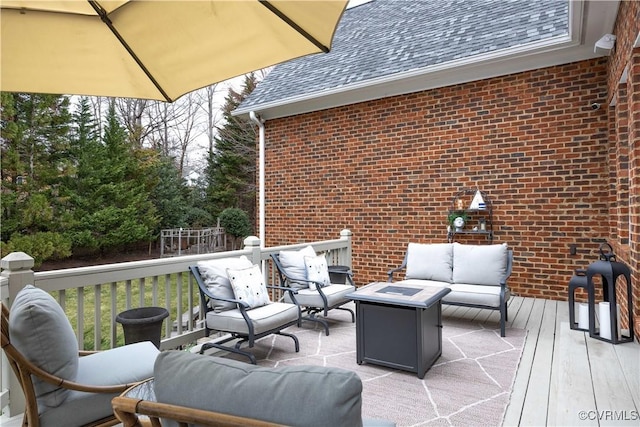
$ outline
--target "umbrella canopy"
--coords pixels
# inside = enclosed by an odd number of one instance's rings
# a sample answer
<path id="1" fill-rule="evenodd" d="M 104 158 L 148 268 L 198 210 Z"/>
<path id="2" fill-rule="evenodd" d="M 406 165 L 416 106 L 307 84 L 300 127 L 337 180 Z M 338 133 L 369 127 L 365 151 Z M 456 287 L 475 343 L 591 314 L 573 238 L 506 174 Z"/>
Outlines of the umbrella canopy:
<path id="1" fill-rule="evenodd" d="M 328 51 L 337 25 L 348 1 L 329 0 L 325 1 L 301 0 L 180 1 L 118 0 L 93 1 L 87 0 L 64 1 L 44 0 L 0 0 L 0 20 L 1 34 L 0 91 L 124 97 L 173 101 L 188 92 L 240 75 L 308 54 Z"/>

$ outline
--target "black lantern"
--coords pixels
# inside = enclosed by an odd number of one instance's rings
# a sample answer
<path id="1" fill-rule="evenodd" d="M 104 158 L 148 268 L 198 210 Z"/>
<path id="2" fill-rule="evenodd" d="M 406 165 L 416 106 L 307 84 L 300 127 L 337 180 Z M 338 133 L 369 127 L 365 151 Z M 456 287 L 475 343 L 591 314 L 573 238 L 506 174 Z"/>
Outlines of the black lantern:
<path id="1" fill-rule="evenodd" d="M 612 248 L 608 243 L 602 243 L 600 247 L 600 259 L 590 264 L 586 271 L 589 309 L 589 333 L 590 337 L 615 344 L 634 341 L 633 323 L 631 274 L 629 267 L 623 263 L 617 261 Z M 629 324 L 629 336 L 624 336 L 618 332 L 618 312 L 616 294 L 616 281 L 619 276 L 624 276 L 626 281 L 627 305 Z M 600 322 L 600 328 L 596 329 L 595 324 L 595 290 L 593 282 L 593 276 L 601 275 L 604 302 L 599 304 Z M 604 251 L 607 246 L 609 251 Z"/>

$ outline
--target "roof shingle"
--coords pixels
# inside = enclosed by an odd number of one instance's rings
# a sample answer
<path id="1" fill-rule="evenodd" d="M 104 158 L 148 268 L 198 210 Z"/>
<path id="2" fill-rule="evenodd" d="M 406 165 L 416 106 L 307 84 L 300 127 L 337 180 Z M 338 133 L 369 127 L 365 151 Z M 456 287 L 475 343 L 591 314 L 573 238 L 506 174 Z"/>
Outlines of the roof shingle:
<path id="1" fill-rule="evenodd" d="M 319 93 L 331 89 L 364 84 L 370 80 L 466 59 L 565 35 L 569 33 L 569 0 L 421 0 L 417 1 L 395 0 L 375 0 L 345 11 L 335 35 L 332 49 L 329 53 L 313 55 L 289 61 L 276 66 L 239 107 L 243 109 L 258 107 L 263 104 Z"/>

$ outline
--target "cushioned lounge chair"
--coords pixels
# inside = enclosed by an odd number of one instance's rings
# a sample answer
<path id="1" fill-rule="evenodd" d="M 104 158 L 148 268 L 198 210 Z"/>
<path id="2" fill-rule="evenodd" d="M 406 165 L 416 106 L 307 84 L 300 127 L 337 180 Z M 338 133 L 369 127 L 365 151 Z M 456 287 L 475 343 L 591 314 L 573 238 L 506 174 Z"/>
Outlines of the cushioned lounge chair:
<path id="1" fill-rule="evenodd" d="M 237 297 L 228 276 L 230 271 L 241 272 L 247 270 L 245 277 L 237 277 L 238 284 L 246 283 L 246 287 L 257 285 L 249 283 L 262 278 L 259 268 L 253 270 L 254 275 L 248 276 L 252 267 L 243 267 L 233 270 L 234 266 L 242 266 L 244 260 L 240 259 L 225 259 L 201 262 L 189 267 L 198 284 L 201 300 L 201 304 L 205 309 L 205 333 L 208 337 L 212 331 L 227 333 L 228 337 L 203 344 L 200 353 L 210 348 L 215 348 L 246 356 L 252 363 L 256 364 L 255 356 L 251 353 L 240 349 L 241 345 L 247 342 L 249 348 L 253 347 L 256 340 L 269 335 L 274 334 L 290 337 L 295 343 L 295 352 L 299 352 L 299 341 L 294 334 L 282 332 L 287 327 L 300 324 L 300 309 L 296 304 L 281 302 L 273 302 L 266 296 L 261 303 L 253 307 L 250 300 Z M 259 288 L 280 289 L 289 293 L 293 290 L 274 286 L 266 286 L 259 282 Z M 234 340 L 238 340 L 233 347 L 224 344 Z"/>
<path id="2" fill-rule="evenodd" d="M 315 252 L 310 246 L 299 251 L 283 251 L 278 254 L 270 255 L 277 270 L 281 286 L 297 291 L 292 299 L 289 295 L 285 295 L 285 301 L 291 301 L 303 307 L 303 319 L 320 323 L 324 327 L 326 335 L 329 335 L 329 325 L 325 320 L 316 316 L 321 312 L 326 318 L 330 310 L 337 309 L 348 311 L 351 315 L 352 322 L 355 322 L 355 313 L 350 309 L 342 306 L 352 301 L 346 296 L 356 290 L 350 274 L 347 275 L 347 284 L 324 283 L 308 276 L 304 263 L 305 256 L 308 260 L 316 256 Z M 287 262 L 283 259 L 284 255 L 288 258 Z M 316 257 L 322 261 L 323 256 Z"/>
<path id="3" fill-rule="evenodd" d="M 134 384 L 152 377 L 155 359 L 159 353 L 158 349 L 149 341 L 129 345 L 99 352 L 80 352 L 73 329 L 62 308 L 47 292 L 29 285 L 17 294 L 10 310 L 2 303 L 1 330 L 1 345 L 25 395 L 26 405 L 22 426 L 36 427 L 41 426 L 110 426 L 119 423 L 112 411 L 111 400 Z"/>

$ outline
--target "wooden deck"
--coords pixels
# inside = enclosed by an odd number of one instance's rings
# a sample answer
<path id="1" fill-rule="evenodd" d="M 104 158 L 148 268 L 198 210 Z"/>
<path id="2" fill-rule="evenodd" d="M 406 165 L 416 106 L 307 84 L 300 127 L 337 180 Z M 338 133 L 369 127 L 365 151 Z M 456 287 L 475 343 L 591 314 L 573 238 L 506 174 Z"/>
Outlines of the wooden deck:
<path id="1" fill-rule="evenodd" d="M 510 300 L 508 327 L 528 329 L 528 334 L 515 380 L 511 401 L 505 413 L 504 426 L 557 426 L 611 426 L 640 425 L 640 343 L 636 342 L 614 345 L 589 337 L 588 333 L 569 329 L 568 302 L 529 298 L 515 297 Z M 443 316 L 463 317 L 498 324 L 498 312 L 460 307 L 444 306 Z M 11 427 L 20 426 L 21 416 L 1 420 L 2 426 Z"/>
<path id="2" fill-rule="evenodd" d="M 510 403 L 505 414 L 504 426 L 584 426 L 609 426 L 640 425 L 640 343 L 636 342 L 615 345 L 591 338 L 588 333 L 569 329 L 568 302 L 529 298 L 515 297 L 510 300 L 508 327 L 528 329 L 528 334 L 515 381 Z M 447 306 L 443 308 L 443 315 L 498 322 L 498 313 L 484 310 Z"/>

